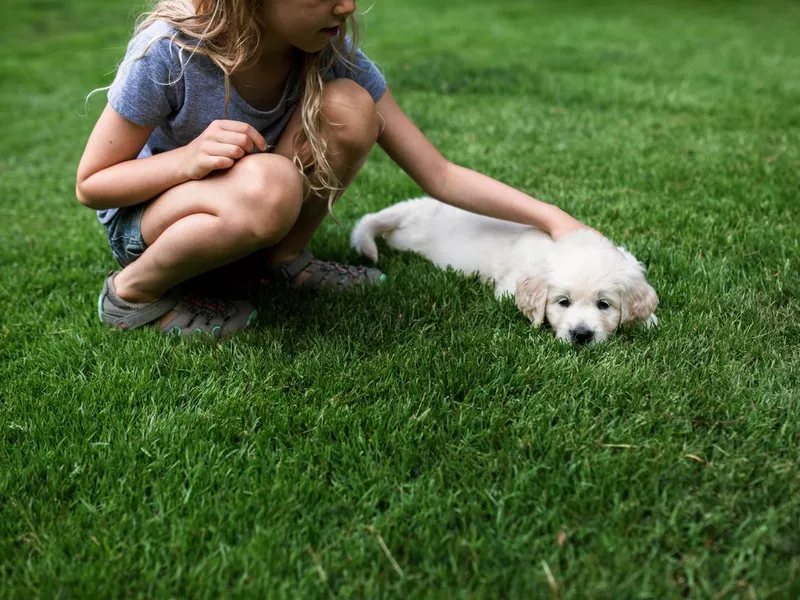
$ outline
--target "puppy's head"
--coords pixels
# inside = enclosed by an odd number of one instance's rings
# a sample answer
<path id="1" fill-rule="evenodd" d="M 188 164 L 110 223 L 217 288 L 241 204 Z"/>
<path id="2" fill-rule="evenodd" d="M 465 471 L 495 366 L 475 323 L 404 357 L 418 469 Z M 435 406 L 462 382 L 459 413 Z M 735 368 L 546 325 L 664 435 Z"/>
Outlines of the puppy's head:
<path id="1" fill-rule="evenodd" d="M 559 339 L 579 345 L 608 339 L 619 325 L 630 322 L 655 322 L 654 312 L 658 302 L 657 294 L 645 279 L 643 265 L 623 248 L 616 247 L 605 238 L 589 230 L 580 230 L 554 243 L 551 252 L 518 281 L 515 297 L 519 309 L 537 326 L 547 320 Z"/>

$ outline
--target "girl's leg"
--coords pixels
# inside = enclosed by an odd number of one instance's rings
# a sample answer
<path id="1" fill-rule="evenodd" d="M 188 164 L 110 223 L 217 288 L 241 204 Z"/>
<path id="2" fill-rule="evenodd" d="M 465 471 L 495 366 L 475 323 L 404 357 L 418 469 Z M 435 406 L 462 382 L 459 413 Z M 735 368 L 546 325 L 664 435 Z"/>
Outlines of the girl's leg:
<path id="1" fill-rule="evenodd" d="M 142 236 L 148 247 L 138 259 L 123 269 L 114 279 L 117 295 L 129 302 L 152 302 L 176 285 L 199 274 L 235 260 L 259 249 L 276 243 L 286 236 L 297 220 L 302 201 L 302 179 L 295 166 L 283 156 L 271 154 L 245 156 L 227 171 L 216 173 L 203 179 L 184 183 L 168 190 L 153 200 L 143 213 L 141 224 Z"/>
<path id="2" fill-rule="evenodd" d="M 302 126 L 299 111 L 293 115 L 273 154 L 261 154 L 244 157 L 229 170 L 213 174 L 201 180 L 188 182 L 167 190 L 148 205 L 143 215 L 141 225 L 143 238 L 148 247 L 142 255 L 116 276 L 114 283 L 120 297 L 130 302 L 151 302 L 179 283 L 253 253 L 262 248 L 269 249 L 256 257 L 268 266 L 287 262 L 299 255 L 327 214 L 327 198 L 311 194 L 306 200 L 301 177 L 292 161 L 294 136 Z M 373 100 L 368 92 L 350 80 L 340 79 L 324 85 L 323 109 L 327 123 L 322 131 L 328 142 L 329 160 L 340 181 L 346 188 L 361 167 L 378 136 L 378 119 Z"/>
<path id="3" fill-rule="evenodd" d="M 339 79 L 327 83 L 324 88 L 323 111 L 325 118 L 322 134 L 327 140 L 329 152 L 328 159 L 342 186 L 346 188 L 352 181 L 364 163 L 379 134 L 378 117 L 373 99 L 365 89 L 349 79 Z M 311 194 L 304 202 L 297 221 L 285 237 L 276 244 L 261 253 L 267 265 L 283 264 L 297 257 L 306 246 L 328 213 L 328 197 Z M 302 127 L 299 109 L 292 117 L 276 147 L 276 153 L 290 159 L 294 156 L 294 137 Z"/>

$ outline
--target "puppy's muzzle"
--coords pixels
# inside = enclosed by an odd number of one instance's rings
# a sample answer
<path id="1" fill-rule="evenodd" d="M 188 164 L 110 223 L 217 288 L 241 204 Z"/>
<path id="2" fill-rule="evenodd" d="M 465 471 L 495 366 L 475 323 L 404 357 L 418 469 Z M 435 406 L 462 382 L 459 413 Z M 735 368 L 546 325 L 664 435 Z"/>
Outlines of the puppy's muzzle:
<path id="1" fill-rule="evenodd" d="M 591 342 L 594 340 L 595 333 L 592 329 L 585 325 L 580 325 L 569 332 L 572 340 L 576 345 L 581 346 Z"/>

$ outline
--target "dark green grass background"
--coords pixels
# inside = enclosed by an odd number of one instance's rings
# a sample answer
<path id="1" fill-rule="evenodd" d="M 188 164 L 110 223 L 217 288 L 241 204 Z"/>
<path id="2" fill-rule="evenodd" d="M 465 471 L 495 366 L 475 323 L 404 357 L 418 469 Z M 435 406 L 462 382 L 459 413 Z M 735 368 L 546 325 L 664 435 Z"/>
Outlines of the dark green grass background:
<path id="1" fill-rule="evenodd" d="M 83 108 L 86 93 L 109 82 L 140 6 L 118 0 L 3 0 L 0 17 L 0 595 L 8 597 L 388 597 L 795 598 L 800 596 L 800 404 L 799 313 L 800 5 L 795 2 L 542 2 L 531 0 L 378 0 L 364 20 L 365 48 L 384 70 L 400 103 L 446 156 L 554 203 L 631 249 L 645 264 L 661 298 L 659 330 L 626 330 L 609 343 L 578 352 L 528 325 L 511 303 L 498 304 L 477 280 L 437 270 L 420 258 L 384 250 L 381 264 L 391 281 L 379 289 L 336 298 L 277 295 L 265 304 L 258 329 L 215 347 L 201 339 L 178 342 L 151 332 L 107 331 L 96 318 L 96 296 L 112 260 L 95 215 L 73 199 L 74 173 L 87 136 L 104 102 L 100 95 Z M 357 216 L 419 193 L 378 149 L 338 209 L 345 228 L 327 222 L 312 244 L 319 257 L 355 260 L 346 237 Z"/>

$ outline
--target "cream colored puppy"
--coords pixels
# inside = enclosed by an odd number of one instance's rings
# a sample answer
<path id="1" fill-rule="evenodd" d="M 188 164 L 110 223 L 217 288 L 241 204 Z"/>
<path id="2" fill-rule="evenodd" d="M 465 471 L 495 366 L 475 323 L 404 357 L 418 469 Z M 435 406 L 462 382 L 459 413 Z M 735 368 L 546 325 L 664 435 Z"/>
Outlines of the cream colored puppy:
<path id="1" fill-rule="evenodd" d="M 421 198 L 401 202 L 379 212 L 364 216 L 353 229 L 350 242 L 354 249 L 377 263 L 378 255 L 375 237 L 382 234 L 391 248 L 419 253 L 441 268 L 450 267 L 468 274 L 478 273 L 482 280 L 494 282 L 496 298 L 511 293 L 520 310 L 537 327 L 547 320 L 559 339 L 580 345 L 608 339 L 619 325 L 630 322 L 658 323 L 654 314 L 658 301 L 656 293 L 645 279 L 643 266 L 629 252 L 589 229 L 577 231 L 555 242 L 545 233 L 535 228 L 478 215 L 444 204 L 431 198 Z"/>

